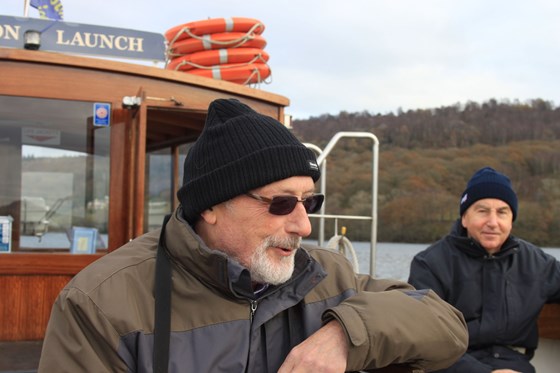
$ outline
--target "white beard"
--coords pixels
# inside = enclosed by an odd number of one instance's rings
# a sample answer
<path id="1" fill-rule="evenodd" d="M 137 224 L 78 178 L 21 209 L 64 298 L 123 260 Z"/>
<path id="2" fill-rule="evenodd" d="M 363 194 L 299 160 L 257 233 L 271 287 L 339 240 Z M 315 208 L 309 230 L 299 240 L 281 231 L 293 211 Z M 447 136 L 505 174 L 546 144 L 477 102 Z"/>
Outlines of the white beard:
<path id="1" fill-rule="evenodd" d="M 301 244 L 301 237 L 291 237 L 282 239 L 271 236 L 265 239 L 255 250 L 251 257 L 249 269 L 251 274 L 252 281 L 265 284 L 278 285 L 283 283 L 289 280 L 293 274 L 295 253 Z M 271 259 L 268 255 L 267 251 L 269 247 L 279 247 L 293 249 L 291 255 L 285 257 L 281 257 L 279 261 Z"/>

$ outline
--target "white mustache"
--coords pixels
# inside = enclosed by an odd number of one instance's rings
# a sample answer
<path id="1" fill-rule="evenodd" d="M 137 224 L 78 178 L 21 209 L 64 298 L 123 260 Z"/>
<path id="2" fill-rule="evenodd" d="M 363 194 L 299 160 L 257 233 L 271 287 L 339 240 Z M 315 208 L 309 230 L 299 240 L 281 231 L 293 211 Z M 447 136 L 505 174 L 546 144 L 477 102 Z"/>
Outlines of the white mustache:
<path id="1" fill-rule="evenodd" d="M 288 249 L 293 250 L 298 249 L 301 245 L 301 237 L 290 237 L 282 238 L 270 236 L 265 239 L 264 244 L 267 247 L 279 247 Z"/>

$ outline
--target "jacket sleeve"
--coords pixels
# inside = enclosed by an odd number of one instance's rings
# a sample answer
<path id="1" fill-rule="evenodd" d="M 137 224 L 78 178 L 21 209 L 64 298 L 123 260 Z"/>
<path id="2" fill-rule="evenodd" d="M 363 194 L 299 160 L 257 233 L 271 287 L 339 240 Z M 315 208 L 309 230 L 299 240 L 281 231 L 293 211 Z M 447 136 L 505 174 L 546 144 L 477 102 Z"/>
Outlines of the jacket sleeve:
<path id="1" fill-rule="evenodd" d="M 89 298 L 79 290 L 71 288 L 66 288 L 61 292 L 53 306 L 44 341 L 38 371 L 39 373 L 62 372 L 127 372 L 127 367 L 117 354 L 117 347 L 119 339 L 118 334 L 105 318 L 103 314 Z"/>
<path id="2" fill-rule="evenodd" d="M 444 267 L 443 263 L 438 267 L 438 271 L 433 271 L 430 265 L 422 255 L 416 255 L 411 262 L 410 271 L 408 282 L 417 289 L 430 289 L 434 291 L 445 301 L 450 302 L 452 295 L 452 289 L 448 289 L 444 284 L 452 284 L 451 278 L 443 274 L 439 268 Z M 466 320 L 467 324 L 470 345 L 476 345 L 479 343 L 480 335 L 480 317 L 475 318 L 471 316 Z"/>
<path id="3" fill-rule="evenodd" d="M 465 322 L 461 313 L 444 301 L 432 290 L 416 290 L 410 285 L 399 281 L 375 279 L 365 275 L 358 275 L 358 292 L 324 313 L 324 321 L 334 317 L 341 323 L 347 334 L 349 343 L 348 370 L 374 369 L 394 364 L 410 363 L 413 367 L 431 371 L 448 367 L 458 360 L 466 351 L 468 343 L 468 335 Z"/>
<path id="4" fill-rule="evenodd" d="M 448 293 L 447 295 L 441 281 L 436 274 L 432 271 L 430 267 L 423 257 L 416 255 L 413 259 L 410 266 L 410 272 L 408 282 L 417 289 L 431 289 L 437 293 L 442 299 L 447 299 Z"/>

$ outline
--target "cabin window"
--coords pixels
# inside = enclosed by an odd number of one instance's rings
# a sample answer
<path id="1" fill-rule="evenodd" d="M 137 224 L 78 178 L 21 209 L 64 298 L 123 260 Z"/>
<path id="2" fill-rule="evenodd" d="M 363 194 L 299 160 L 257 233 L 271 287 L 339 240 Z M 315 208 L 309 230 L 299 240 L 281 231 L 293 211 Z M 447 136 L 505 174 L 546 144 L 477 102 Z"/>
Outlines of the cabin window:
<path id="1" fill-rule="evenodd" d="M 107 249 L 108 218 L 110 126 L 95 126 L 93 122 L 94 103 L 90 102 L 4 96 L 0 96 L 0 169 L 2 173 L 0 180 L 0 215 L 13 217 L 12 238 L 12 251 L 66 251 L 71 249 L 75 231 L 80 228 L 95 232 L 95 246 L 96 250 Z"/>
<path id="2" fill-rule="evenodd" d="M 146 179 L 147 205 L 144 210 L 147 214 L 148 218 L 144 220 L 147 226 L 144 227 L 145 232 L 160 228 L 164 217 L 172 211 L 173 201 L 172 189 L 173 175 L 171 150 L 167 148 L 160 150 L 147 153 L 146 164 Z"/>
<path id="3" fill-rule="evenodd" d="M 146 160 L 146 202 L 144 210 L 147 214 L 145 221 L 144 231 L 149 231 L 160 228 L 165 216 L 174 210 L 176 194 L 176 190 L 182 185 L 184 160 L 193 142 L 177 146 L 177 153 L 173 147 L 167 147 L 157 150 L 148 152 Z M 175 176 L 174 167 L 174 161 L 177 165 L 177 176 Z M 173 182 L 177 182 L 174 188 Z M 177 154 L 177 159 L 175 160 L 175 154 Z"/>

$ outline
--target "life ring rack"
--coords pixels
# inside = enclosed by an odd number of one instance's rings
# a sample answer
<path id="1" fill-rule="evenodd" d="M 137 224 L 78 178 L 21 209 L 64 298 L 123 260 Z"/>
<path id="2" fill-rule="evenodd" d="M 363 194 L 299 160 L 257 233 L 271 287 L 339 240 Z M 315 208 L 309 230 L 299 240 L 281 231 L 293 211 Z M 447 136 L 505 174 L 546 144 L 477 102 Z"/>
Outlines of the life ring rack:
<path id="1" fill-rule="evenodd" d="M 265 28 L 264 24 L 257 20 L 252 18 L 238 17 L 230 17 L 226 18 L 213 18 L 205 20 L 190 22 L 176 26 L 166 31 L 164 35 L 168 42 L 173 42 L 191 37 L 202 36 L 208 34 L 230 32 L 235 32 L 250 33 L 259 35 L 262 34 Z"/>
<path id="2" fill-rule="evenodd" d="M 185 23 L 171 28 L 163 35 L 167 41 L 166 60 L 166 69 L 185 72 L 191 74 L 245 85 L 264 82 L 271 75 L 271 71 L 267 63 L 269 59 L 268 53 L 264 52 L 267 42 L 261 35 L 266 27 L 260 21 L 252 18 L 238 17 L 216 18 Z"/>
<path id="3" fill-rule="evenodd" d="M 212 50 L 226 48 L 236 48 L 240 47 L 249 48 L 255 48 L 264 49 L 266 46 L 266 41 L 261 35 L 233 32 L 222 33 L 208 34 L 201 37 L 191 38 L 184 39 L 169 45 L 168 54 L 169 59 L 184 55 L 206 50 Z"/>
<path id="4" fill-rule="evenodd" d="M 204 69 L 192 69 L 185 72 L 188 73 L 200 76 L 242 84 L 252 84 L 265 82 L 263 81 L 271 75 L 270 67 L 266 64 L 262 63 L 254 63 L 250 64 L 226 64 L 214 66 Z"/>
<path id="5" fill-rule="evenodd" d="M 179 71 L 186 71 L 197 68 L 199 69 L 210 68 L 216 65 L 227 64 L 239 64 L 266 63 L 269 59 L 269 54 L 263 50 L 258 48 L 223 48 L 215 50 L 210 50 L 197 52 L 174 58 L 170 60 L 166 67 L 167 69 Z"/>

